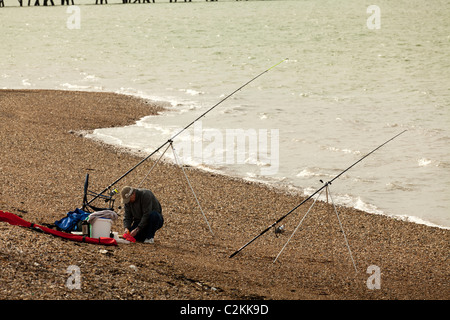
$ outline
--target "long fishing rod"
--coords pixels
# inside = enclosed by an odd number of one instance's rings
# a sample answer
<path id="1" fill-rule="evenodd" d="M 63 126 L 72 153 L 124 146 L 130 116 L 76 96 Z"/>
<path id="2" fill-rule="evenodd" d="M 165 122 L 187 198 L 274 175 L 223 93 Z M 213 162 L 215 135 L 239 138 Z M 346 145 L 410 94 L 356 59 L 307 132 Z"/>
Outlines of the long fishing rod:
<path id="1" fill-rule="evenodd" d="M 263 231 L 248 242 L 239 249 L 229 256 L 229 258 L 232 258 L 253 242 L 263 235 L 272 228 L 288 216 L 298 208 L 318 193 L 329 185 L 330 185 L 343 174 L 349 170 L 354 166 L 373 153 L 380 148 L 396 138 L 408 130 L 405 130 L 401 132 L 377 147 L 344 170 L 336 176 L 331 180 L 325 183 L 322 187 L 318 189 L 312 194 L 300 203 L 265 229 Z"/>
<path id="2" fill-rule="evenodd" d="M 247 82 L 215 104 L 194 120 L 178 132 L 169 139 L 150 154 L 139 162 L 134 166 L 118 178 L 102 191 L 90 200 L 87 204 L 88 205 L 98 198 L 107 191 L 111 189 L 115 185 L 144 162 L 166 145 L 173 141 L 176 137 L 186 130 L 196 122 L 219 105 L 225 101 L 233 95 L 258 78 L 269 71 L 288 59 L 286 58 L 269 68 L 259 74 Z"/>

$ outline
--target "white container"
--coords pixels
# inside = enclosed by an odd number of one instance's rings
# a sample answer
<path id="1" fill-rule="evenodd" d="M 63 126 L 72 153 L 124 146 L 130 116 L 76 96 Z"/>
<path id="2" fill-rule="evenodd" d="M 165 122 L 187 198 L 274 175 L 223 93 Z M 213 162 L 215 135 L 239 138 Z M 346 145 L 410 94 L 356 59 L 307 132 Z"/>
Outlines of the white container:
<path id="1" fill-rule="evenodd" d="M 111 229 L 112 222 L 111 219 L 103 218 L 97 218 L 91 225 L 91 237 L 94 238 L 106 237 L 110 237 Z"/>

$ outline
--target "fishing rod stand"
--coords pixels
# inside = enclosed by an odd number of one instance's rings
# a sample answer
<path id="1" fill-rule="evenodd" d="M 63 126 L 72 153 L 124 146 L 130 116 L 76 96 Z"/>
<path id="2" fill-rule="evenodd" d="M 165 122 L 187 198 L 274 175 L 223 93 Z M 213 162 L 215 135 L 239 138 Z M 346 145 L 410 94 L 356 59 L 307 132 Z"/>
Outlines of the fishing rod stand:
<path id="1" fill-rule="evenodd" d="M 331 180 L 327 182 L 321 187 L 314 192 L 285 214 L 249 241 L 240 248 L 230 255 L 229 258 L 233 258 L 235 256 L 260 237 L 292 213 L 298 208 L 305 203 L 311 199 L 317 194 L 322 192 L 324 188 L 327 189 L 327 195 L 329 192 L 329 185 L 349 170 L 379 149 L 388 143 L 407 131 L 408 130 L 404 130 L 397 134 L 374 149 L 342 171 Z M 333 204 L 336 213 L 339 219 L 337 212 L 333 202 Z M 350 253 L 351 254 L 350 248 L 348 247 Z M 347 246 L 348 246 L 348 242 L 346 240 Z M 354 263 L 353 259 L 352 257 L 353 265 Z M 324 182 L 321 180 L 322 184 Z M 344 232 L 344 237 L 346 238 Z M 342 230 L 342 224 L 341 227 Z M 356 271 L 356 265 L 355 268 Z"/>
<path id="2" fill-rule="evenodd" d="M 168 141 L 173 153 L 176 164 L 181 168 L 184 175 L 191 191 L 203 216 L 204 219 L 212 235 L 214 236 L 214 234 L 210 225 L 203 210 L 191 184 L 189 179 L 180 160 L 173 144 L 173 140 L 169 139 Z"/>
<path id="3" fill-rule="evenodd" d="M 313 203 L 310 207 L 307 212 L 300 221 L 295 229 L 285 244 L 276 257 L 273 261 L 273 263 L 275 263 L 290 241 L 299 228 L 306 217 L 314 206 L 316 202 L 320 196 L 324 189 L 326 191 L 327 205 L 328 203 L 328 196 L 330 197 L 334 210 L 338 219 L 339 225 L 344 237 L 345 242 L 354 268 L 356 273 L 358 273 L 354 259 L 344 230 L 341 221 L 331 194 L 330 189 L 331 181 L 323 182 L 323 180 L 319 181 L 324 184 L 321 191 L 320 192 L 317 196 Z"/>

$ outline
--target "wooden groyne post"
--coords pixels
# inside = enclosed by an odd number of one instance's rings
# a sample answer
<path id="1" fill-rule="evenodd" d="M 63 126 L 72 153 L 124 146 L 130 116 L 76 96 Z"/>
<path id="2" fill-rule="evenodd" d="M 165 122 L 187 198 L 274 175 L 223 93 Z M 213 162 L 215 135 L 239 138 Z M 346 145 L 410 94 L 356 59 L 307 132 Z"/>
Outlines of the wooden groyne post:
<path id="1" fill-rule="evenodd" d="M 50 3 L 53 7 L 54 5 L 54 4 L 53 0 L 43 0 L 43 6 L 48 6 L 48 1 L 50 1 Z M 74 5 L 74 1 L 72 0 L 61 0 L 61 5 L 64 5 L 64 2 L 66 2 L 68 6 L 69 5 L 69 1 L 71 1 L 71 4 Z M 40 4 L 39 0 L 36 0 L 34 4 L 34 6 L 40 6 Z M 22 8 L 23 5 L 23 0 L 18 0 L 19 3 Z M 31 4 L 31 0 L 28 0 L 28 6 L 32 5 Z M 0 0 L 2 3 L 3 1 L 4 0 Z"/>
<path id="2" fill-rule="evenodd" d="M 43 0 L 43 6 L 48 6 L 48 0 Z M 36 0 L 34 4 L 34 6 L 40 6 L 39 0 Z M 51 5 L 54 6 L 54 4 L 53 0 L 50 0 Z M 28 0 L 28 6 L 30 6 L 30 4 L 31 0 Z"/>
<path id="3" fill-rule="evenodd" d="M 74 0 L 61 0 L 61 5 L 74 5 Z M 53 0 L 43 0 L 43 6 L 48 6 L 50 1 L 50 5 L 53 6 L 55 5 Z M 96 0 L 94 4 L 108 4 L 108 0 Z M 142 0 L 142 3 L 150 3 L 150 1 L 154 3 L 155 3 L 155 0 Z M 34 5 L 35 6 L 40 6 L 40 0 L 35 0 Z M 4 0 L 0 0 L 0 7 L 5 7 Z M 122 0 L 122 3 L 131 3 L 132 0 Z M 19 3 L 22 8 L 23 4 L 24 0 L 18 0 Z M 134 0 L 133 4 L 137 2 L 141 4 L 141 0 Z M 31 1 L 33 0 L 28 0 L 28 6 L 31 6 Z M 171 4 L 173 2 L 175 2 L 176 4 L 177 0 L 169 0 Z M 217 0 L 205 0 L 210 2 L 219 1 Z M 192 2 L 192 0 L 184 0 L 184 2 Z M 235 0 L 238 1 L 240 0 Z"/>
<path id="4" fill-rule="evenodd" d="M 131 3 L 131 0 L 123 0 L 123 3 Z M 143 3 L 150 3 L 150 0 L 143 0 Z M 134 0 L 133 4 L 134 3 L 137 3 L 135 2 L 141 3 L 140 0 Z M 152 0 L 153 3 L 155 3 L 155 0 Z"/>

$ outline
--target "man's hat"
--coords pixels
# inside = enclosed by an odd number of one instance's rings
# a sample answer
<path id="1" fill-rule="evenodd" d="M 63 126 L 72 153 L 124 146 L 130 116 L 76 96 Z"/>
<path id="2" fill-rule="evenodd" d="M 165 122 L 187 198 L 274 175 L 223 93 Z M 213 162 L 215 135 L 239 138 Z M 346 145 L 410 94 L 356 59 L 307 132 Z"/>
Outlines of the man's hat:
<path id="1" fill-rule="evenodd" d="M 134 190 L 133 188 L 129 186 L 125 186 L 121 191 L 122 203 L 125 204 L 129 203 L 131 195 L 133 194 Z"/>

